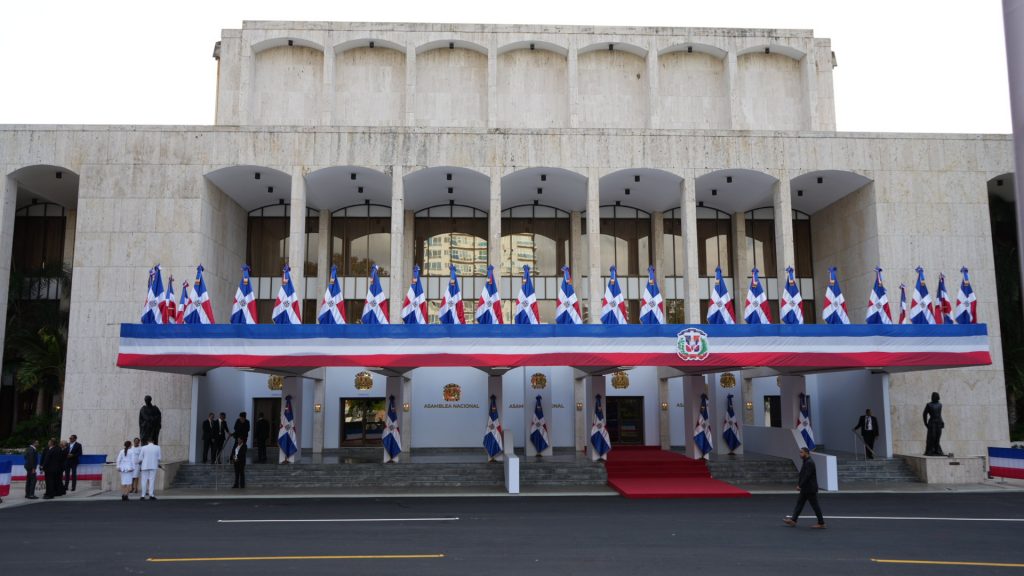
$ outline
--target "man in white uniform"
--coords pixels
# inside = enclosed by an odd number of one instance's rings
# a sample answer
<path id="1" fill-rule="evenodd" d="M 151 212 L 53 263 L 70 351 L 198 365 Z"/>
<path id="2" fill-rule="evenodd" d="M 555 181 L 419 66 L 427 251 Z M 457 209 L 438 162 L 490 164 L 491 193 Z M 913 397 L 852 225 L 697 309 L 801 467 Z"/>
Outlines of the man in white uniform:
<path id="1" fill-rule="evenodd" d="M 141 448 L 140 457 L 141 462 L 142 500 L 155 500 L 156 498 L 154 494 L 156 474 L 161 460 L 161 449 L 151 438 L 146 440 L 146 445 Z"/>

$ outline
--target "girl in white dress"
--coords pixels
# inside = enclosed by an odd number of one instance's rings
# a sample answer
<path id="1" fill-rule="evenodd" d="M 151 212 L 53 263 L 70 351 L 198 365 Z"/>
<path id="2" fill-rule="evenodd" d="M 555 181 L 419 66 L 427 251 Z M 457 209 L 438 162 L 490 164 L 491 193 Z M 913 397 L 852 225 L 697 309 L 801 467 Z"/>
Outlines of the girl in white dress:
<path id="1" fill-rule="evenodd" d="M 125 441 L 123 450 L 118 453 L 116 464 L 120 475 L 120 479 L 122 495 L 122 501 L 129 501 L 128 494 L 132 487 L 133 479 L 133 474 L 137 467 L 135 462 L 136 458 L 135 452 L 132 448 L 132 441 Z"/>

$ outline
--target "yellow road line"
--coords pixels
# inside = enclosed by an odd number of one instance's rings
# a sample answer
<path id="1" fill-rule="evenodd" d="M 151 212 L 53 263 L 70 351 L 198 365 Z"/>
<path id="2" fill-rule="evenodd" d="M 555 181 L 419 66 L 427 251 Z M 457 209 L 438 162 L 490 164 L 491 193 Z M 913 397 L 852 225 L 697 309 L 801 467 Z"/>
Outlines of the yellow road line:
<path id="1" fill-rule="evenodd" d="M 444 558 L 445 554 L 411 554 L 407 555 L 321 555 L 299 556 L 263 556 L 241 557 L 206 557 L 184 558 L 147 558 L 146 562 L 158 563 L 181 562 L 213 562 L 236 561 L 258 561 L 281 560 L 354 560 L 409 559 L 435 559 Z"/>
<path id="2" fill-rule="evenodd" d="M 873 559 L 872 557 L 871 562 L 882 563 L 904 564 L 927 565 L 965 566 L 988 567 L 1024 568 L 1024 563 L 1001 563 L 979 562 L 938 561 L 916 560 Z"/>

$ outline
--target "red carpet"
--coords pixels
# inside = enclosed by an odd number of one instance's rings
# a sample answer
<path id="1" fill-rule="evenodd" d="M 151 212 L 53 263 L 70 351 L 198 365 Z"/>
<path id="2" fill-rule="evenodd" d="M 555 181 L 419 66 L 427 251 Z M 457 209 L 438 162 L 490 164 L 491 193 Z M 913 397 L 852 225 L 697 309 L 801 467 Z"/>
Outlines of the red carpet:
<path id="1" fill-rule="evenodd" d="M 662 450 L 658 447 L 628 447 L 616 446 L 608 455 L 606 466 L 609 485 L 627 498 L 704 498 L 749 497 L 749 493 L 726 483 L 712 479 L 704 461 L 691 459 L 680 454 Z"/>

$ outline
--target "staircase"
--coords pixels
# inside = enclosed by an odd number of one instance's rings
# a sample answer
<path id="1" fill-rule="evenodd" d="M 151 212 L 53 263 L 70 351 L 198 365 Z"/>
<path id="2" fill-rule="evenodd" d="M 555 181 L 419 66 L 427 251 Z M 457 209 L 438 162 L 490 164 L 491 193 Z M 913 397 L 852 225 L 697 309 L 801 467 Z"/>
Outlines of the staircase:
<path id="1" fill-rule="evenodd" d="M 712 478 L 733 484 L 743 485 L 766 484 L 794 484 L 797 476 L 797 470 L 791 460 L 760 455 L 747 455 L 743 458 L 732 458 L 725 456 L 713 457 L 708 463 L 708 468 L 711 474 Z"/>
<path id="2" fill-rule="evenodd" d="M 504 465 L 499 462 L 491 463 L 479 462 L 404 462 L 396 464 L 368 463 L 292 464 L 288 465 L 266 464 L 251 464 L 246 467 L 246 489 L 353 489 L 362 490 L 434 488 L 472 488 L 504 490 Z M 604 467 L 581 458 L 569 459 L 537 460 L 521 458 L 520 485 L 524 487 L 534 486 L 595 488 L 607 486 L 607 477 Z M 173 489 L 215 490 L 230 489 L 234 479 L 233 466 L 227 465 L 184 464 L 180 468 L 172 483 Z"/>
<path id="3" fill-rule="evenodd" d="M 840 487 L 851 484 L 880 484 L 921 482 L 903 458 L 863 460 L 858 460 L 852 457 L 838 456 L 837 468 Z"/>

